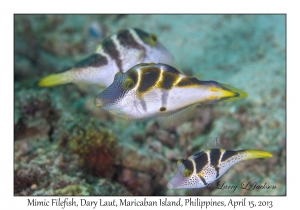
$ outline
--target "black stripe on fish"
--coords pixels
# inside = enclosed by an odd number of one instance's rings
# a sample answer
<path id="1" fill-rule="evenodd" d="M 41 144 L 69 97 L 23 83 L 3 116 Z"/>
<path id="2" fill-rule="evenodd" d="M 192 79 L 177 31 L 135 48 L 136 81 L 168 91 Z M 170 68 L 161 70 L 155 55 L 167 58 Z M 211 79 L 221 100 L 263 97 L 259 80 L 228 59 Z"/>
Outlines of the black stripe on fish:
<path id="1" fill-rule="evenodd" d="M 231 92 L 233 91 L 225 87 L 220 85 L 218 82 L 214 81 L 202 81 L 198 80 L 198 84 L 201 85 L 203 85 L 209 87 L 214 87 L 218 89 L 220 88 L 221 89 L 226 90 L 230 92 Z"/>
<path id="2" fill-rule="evenodd" d="M 216 178 L 218 178 L 219 174 L 220 175 L 219 173 L 220 169 L 217 165 L 217 167 L 215 167 L 216 173 L 217 171 Z"/>
<path id="3" fill-rule="evenodd" d="M 199 84 L 205 84 L 207 86 L 211 86 L 219 88 L 221 88 L 220 84 L 218 82 L 214 81 L 199 81 Z"/>
<path id="4" fill-rule="evenodd" d="M 146 92 L 152 88 L 156 84 L 159 79 L 160 75 L 160 69 L 158 68 L 148 67 L 144 67 L 146 68 L 141 68 L 141 80 L 138 89 L 139 92 L 142 93 Z"/>
<path id="5" fill-rule="evenodd" d="M 160 64 L 163 65 L 164 66 L 164 70 L 173 74 L 181 75 L 181 74 L 177 69 L 172 66 L 165 64 Z M 160 63 L 157 64 L 159 65 Z"/>
<path id="6" fill-rule="evenodd" d="M 192 161 L 188 159 L 184 160 L 182 160 L 182 164 L 184 165 L 185 169 L 187 169 L 191 171 L 194 171 L 194 169 Z"/>
<path id="7" fill-rule="evenodd" d="M 96 54 L 94 54 L 79 62 L 75 65 L 75 68 L 94 67 L 98 67 L 103 66 L 108 64 L 108 61 L 106 57 L 100 54 L 94 53 Z"/>
<path id="8" fill-rule="evenodd" d="M 194 160 L 196 167 L 196 173 L 198 173 L 202 171 L 204 167 L 208 164 L 208 154 L 206 153 L 202 152 L 197 155 L 194 155 Z"/>
<path id="9" fill-rule="evenodd" d="M 209 153 L 210 155 L 210 163 L 214 168 L 218 167 L 219 163 L 219 162 L 221 155 L 222 154 L 220 149 L 211 149 Z"/>
<path id="10" fill-rule="evenodd" d="M 204 177 L 200 176 L 199 177 L 206 187 L 208 184 L 205 179 Z"/>
<path id="11" fill-rule="evenodd" d="M 117 38 L 120 42 L 120 44 L 127 48 L 133 48 L 140 49 L 145 51 L 145 48 L 138 43 L 128 29 L 126 30 L 124 30 L 117 34 Z"/>
<path id="12" fill-rule="evenodd" d="M 203 151 L 199 152 L 198 152 L 193 155 L 196 156 L 197 156 L 203 153 Z"/>
<path id="13" fill-rule="evenodd" d="M 141 99 L 141 103 L 142 107 L 145 112 L 147 111 L 147 106 L 145 100 Z"/>
<path id="14" fill-rule="evenodd" d="M 181 87 L 188 87 L 197 85 L 201 85 L 201 80 L 200 82 L 197 78 L 193 77 L 187 77 L 183 78 L 178 82 L 176 86 Z"/>
<path id="15" fill-rule="evenodd" d="M 104 39 L 102 43 L 102 47 L 105 53 L 107 53 L 111 58 L 115 60 L 120 72 L 122 72 L 122 62 L 120 58 L 120 54 L 115 44 L 111 38 L 112 37 L 107 37 L 109 38 Z"/>
<path id="16" fill-rule="evenodd" d="M 170 73 L 165 71 L 163 71 L 162 78 L 162 82 L 161 80 L 160 87 L 163 89 L 167 89 L 165 90 L 171 89 L 171 88 L 177 80 L 179 76 L 180 75 Z"/>
<path id="17" fill-rule="evenodd" d="M 223 162 L 227 160 L 232 157 L 238 153 L 237 151 L 227 150 L 223 153 L 222 159 L 221 157 L 221 162 Z"/>

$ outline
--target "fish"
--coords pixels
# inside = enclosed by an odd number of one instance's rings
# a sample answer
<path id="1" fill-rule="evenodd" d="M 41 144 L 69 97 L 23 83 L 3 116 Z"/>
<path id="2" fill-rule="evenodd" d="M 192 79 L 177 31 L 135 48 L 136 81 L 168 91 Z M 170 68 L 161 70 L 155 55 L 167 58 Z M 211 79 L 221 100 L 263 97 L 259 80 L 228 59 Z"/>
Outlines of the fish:
<path id="1" fill-rule="evenodd" d="M 101 92 L 94 100 L 94 105 L 99 108 L 106 110 L 112 114 L 127 120 L 156 119 L 161 128 L 170 128 L 181 124 L 193 116 L 198 105 L 203 104 L 211 104 L 222 101 L 231 101 L 241 99 L 247 97 L 247 93 L 243 91 L 215 81 L 202 81 L 195 77 L 185 75 L 179 68 L 173 55 L 167 52 L 161 55 L 159 63 L 141 63 L 134 66 L 124 73 L 122 72 L 117 73 L 112 84 Z"/>
<path id="2" fill-rule="evenodd" d="M 119 72 L 124 72 L 136 64 L 144 62 L 158 62 L 161 54 L 168 51 L 158 40 L 157 36 L 136 28 L 127 28 L 105 38 L 100 45 L 96 47 L 96 51 L 91 55 L 85 59 L 79 62 L 72 67 L 60 73 L 52 74 L 42 78 L 37 84 L 41 87 L 49 87 L 71 83 L 80 84 L 84 83 L 89 84 L 95 84 L 103 88 L 107 87 L 113 82 L 115 74 Z"/>
<path id="3" fill-rule="evenodd" d="M 236 151 L 230 150 L 218 149 L 214 148 L 197 153 L 184 160 L 182 159 L 177 161 L 177 172 L 172 179 L 168 182 L 167 186 L 169 189 L 188 188 L 204 188 L 218 179 L 231 167 L 235 164 L 241 161 L 246 160 L 258 158 L 267 158 L 272 157 L 271 153 L 265 151 L 255 150 L 242 150 Z"/>

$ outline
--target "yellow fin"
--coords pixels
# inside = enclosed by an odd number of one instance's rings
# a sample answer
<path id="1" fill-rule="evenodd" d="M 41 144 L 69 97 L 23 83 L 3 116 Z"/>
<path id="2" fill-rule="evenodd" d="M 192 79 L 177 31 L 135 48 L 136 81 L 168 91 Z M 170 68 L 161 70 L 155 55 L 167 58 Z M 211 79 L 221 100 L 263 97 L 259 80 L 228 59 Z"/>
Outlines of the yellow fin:
<path id="1" fill-rule="evenodd" d="M 167 116 L 157 118 L 159 126 L 164 129 L 179 125 L 190 119 L 195 114 L 196 108 L 199 104 L 194 104 L 175 113 Z"/>
<path id="2" fill-rule="evenodd" d="M 247 156 L 246 160 L 258 158 L 265 158 L 272 157 L 274 156 L 270 153 L 265 151 L 253 150 L 246 150 L 244 151 L 247 155 Z"/>
<path id="3" fill-rule="evenodd" d="M 58 85 L 65 84 L 70 82 L 66 76 L 65 77 L 64 73 L 60 73 L 58 74 L 52 74 L 45 77 L 40 80 L 38 84 L 41 87 L 49 87 Z"/>
<path id="4" fill-rule="evenodd" d="M 225 84 L 219 83 L 219 84 L 222 88 L 222 96 L 221 101 L 229 101 L 238 100 L 243 98 L 247 98 L 248 96 L 249 95 L 245 92 L 241 90 L 237 89 Z"/>

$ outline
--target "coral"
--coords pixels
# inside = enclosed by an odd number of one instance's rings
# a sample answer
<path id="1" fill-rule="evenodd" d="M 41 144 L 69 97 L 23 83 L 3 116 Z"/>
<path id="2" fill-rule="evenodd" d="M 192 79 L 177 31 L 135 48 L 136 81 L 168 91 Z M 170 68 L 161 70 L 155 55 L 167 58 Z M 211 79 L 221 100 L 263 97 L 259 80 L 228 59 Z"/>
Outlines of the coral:
<path id="1" fill-rule="evenodd" d="M 160 129 L 158 130 L 157 130 L 155 134 L 157 138 L 162 144 L 171 148 L 174 148 L 175 147 L 175 143 L 176 141 L 175 136 L 164 130 Z"/>
<path id="2" fill-rule="evenodd" d="M 50 136 L 51 138 L 51 133 L 54 129 L 56 122 L 59 118 L 60 111 L 51 99 L 49 92 L 45 90 L 36 90 L 27 89 L 16 92 L 15 97 L 15 117 L 14 128 L 15 140 L 18 140 L 26 138 L 30 138 L 40 136 Z"/>
<path id="3" fill-rule="evenodd" d="M 153 186 L 151 181 L 152 179 L 151 175 L 149 174 L 138 172 L 127 168 L 123 168 L 118 177 L 118 181 L 122 184 L 126 186 L 127 186 L 128 190 L 130 190 L 135 195 L 148 195 L 153 193 L 153 188 L 156 186 Z"/>
<path id="4" fill-rule="evenodd" d="M 149 150 L 147 146 L 147 148 L 137 150 L 135 145 L 129 145 L 121 145 L 118 147 L 117 154 L 114 165 L 118 166 L 118 171 L 116 174 L 116 180 L 122 184 L 127 187 L 127 189 L 135 195 L 156 195 L 163 194 L 165 189 L 163 186 L 166 186 L 167 181 L 164 177 L 165 170 L 167 163 L 166 159 L 152 150 Z"/>
<path id="5" fill-rule="evenodd" d="M 122 196 L 128 196 L 132 195 L 132 193 L 128 191 L 124 185 L 122 185 L 115 181 L 113 181 L 106 179 L 101 178 L 97 178 L 96 180 L 91 183 L 91 184 L 93 188 L 93 195 L 96 196 L 104 196 L 102 195 L 109 196 L 119 195 Z"/>
<path id="6" fill-rule="evenodd" d="M 85 182 L 78 184 L 71 184 L 54 190 L 53 195 L 64 196 L 107 196 L 111 195 L 112 196 L 117 194 L 118 195 L 125 195 L 123 196 L 133 195 L 126 188 L 119 184 L 114 182 L 112 182 L 107 179 L 95 179 L 95 177 L 91 184 Z"/>
<path id="7" fill-rule="evenodd" d="M 27 194 L 28 192 L 26 193 L 27 188 L 28 188 L 37 184 L 35 183 L 38 183 L 38 179 L 39 179 L 41 175 L 39 171 L 35 168 L 37 167 L 32 167 L 28 168 L 18 169 L 14 171 L 14 194 L 22 193 L 23 191 L 23 194 Z M 30 189 L 29 190 L 30 192 Z"/>
<path id="8" fill-rule="evenodd" d="M 74 185 L 69 185 L 63 188 L 61 188 L 54 190 L 54 195 L 59 196 L 84 196 L 91 195 L 92 193 L 92 188 L 89 186 L 76 184 Z"/>
<path id="9" fill-rule="evenodd" d="M 69 128 L 70 134 L 68 137 L 68 148 L 73 152 L 79 155 L 82 161 L 86 167 L 88 173 L 92 174 L 95 176 L 108 177 L 112 177 L 114 173 L 114 169 L 111 164 L 116 154 L 117 139 L 112 133 L 111 131 L 97 124 L 95 120 L 91 119 L 87 124 L 82 124 L 81 122 L 75 123 Z"/>

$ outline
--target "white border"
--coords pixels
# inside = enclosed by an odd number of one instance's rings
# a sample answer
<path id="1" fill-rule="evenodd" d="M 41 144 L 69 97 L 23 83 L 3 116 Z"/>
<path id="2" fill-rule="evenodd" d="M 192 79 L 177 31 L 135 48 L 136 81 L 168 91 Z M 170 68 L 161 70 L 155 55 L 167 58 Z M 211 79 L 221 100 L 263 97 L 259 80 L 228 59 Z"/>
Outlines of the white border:
<path id="1" fill-rule="evenodd" d="M 39 2 L 30 0 L 24 1 L 13 1 L 5 3 L 1 3 L 1 56 L 1 96 L 2 100 L 1 107 L 1 132 L 1 153 L 1 180 L 0 184 L 1 194 L 0 200 L 1 208 L 6 209 L 15 209 L 19 207 L 23 209 L 31 209 L 34 207 L 26 207 L 28 197 L 14 197 L 13 194 L 13 70 L 13 13 L 20 13 L 112 13 L 210 13 L 287 13 L 287 98 L 288 102 L 287 107 L 287 157 L 288 161 L 287 166 L 287 196 L 261 197 L 246 197 L 246 199 L 257 201 L 264 200 L 270 200 L 274 202 L 274 207 L 271 209 L 282 209 L 291 206 L 298 206 L 299 194 L 298 182 L 297 178 L 299 175 L 299 144 L 300 140 L 297 135 L 299 112 L 299 71 L 299 41 L 300 37 L 299 30 L 299 24 L 300 20 L 299 13 L 296 9 L 299 4 L 286 1 L 236 1 L 179 1 L 176 3 L 173 1 L 163 4 L 162 1 L 122 1 L 123 3 L 116 1 L 83 1 L 85 2 L 68 1 L 64 2 L 55 0 L 46 2 L 44 1 Z M 223 200 L 227 202 L 231 199 L 240 200 L 244 197 L 201 197 L 202 199 L 211 200 Z M 125 197 L 103 197 L 103 199 L 124 199 Z M 130 207 L 130 209 L 141 209 L 141 207 Z M 149 197 L 149 199 L 159 199 L 159 197 Z M 167 210 L 175 207 L 163 207 Z M 135 197 L 126 197 L 128 199 L 135 199 Z M 176 199 L 180 197 L 168 197 Z M 45 197 L 46 200 L 53 197 Z M 99 197 L 94 197 L 94 199 L 99 199 Z M 37 197 L 42 200 L 43 197 Z M 80 199 L 79 196 L 74 199 Z M 102 206 L 101 209 L 107 209 Z M 184 199 L 188 197 L 181 197 Z"/>

